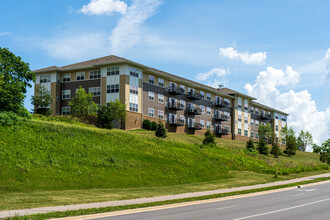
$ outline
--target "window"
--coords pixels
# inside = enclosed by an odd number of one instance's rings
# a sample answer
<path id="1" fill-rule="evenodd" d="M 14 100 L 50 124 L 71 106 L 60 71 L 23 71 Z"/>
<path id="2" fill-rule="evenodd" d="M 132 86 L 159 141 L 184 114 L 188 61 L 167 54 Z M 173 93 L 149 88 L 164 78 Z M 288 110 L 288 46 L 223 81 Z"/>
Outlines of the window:
<path id="1" fill-rule="evenodd" d="M 85 74 L 85 72 L 77 72 L 76 75 L 76 79 L 77 81 L 82 80 L 84 80 Z"/>
<path id="2" fill-rule="evenodd" d="M 251 119 L 251 126 L 255 125 L 254 124 L 254 119 Z"/>
<path id="3" fill-rule="evenodd" d="M 241 135 L 241 129 L 238 129 L 238 135 Z"/>
<path id="4" fill-rule="evenodd" d="M 259 115 L 257 114 L 259 114 L 259 109 L 257 108 L 255 108 L 255 114 Z"/>
<path id="5" fill-rule="evenodd" d="M 207 121 L 206 126 L 206 128 L 211 130 L 211 122 Z"/>
<path id="6" fill-rule="evenodd" d="M 62 115 L 70 115 L 71 109 L 71 107 L 67 106 L 69 107 L 62 107 Z"/>
<path id="7" fill-rule="evenodd" d="M 112 85 L 107 85 L 107 93 L 119 93 L 119 84 L 114 84 Z"/>
<path id="8" fill-rule="evenodd" d="M 278 114 L 276 112 L 275 117 L 277 120 L 278 118 Z"/>
<path id="9" fill-rule="evenodd" d="M 130 111 L 137 112 L 138 112 L 138 104 L 132 103 L 130 103 L 130 109 L 129 107 Z"/>
<path id="10" fill-rule="evenodd" d="M 150 84 L 154 84 L 155 82 L 155 77 L 151 75 L 149 75 L 149 82 Z"/>
<path id="11" fill-rule="evenodd" d="M 51 82 L 50 77 L 51 79 L 50 75 L 40 75 L 40 83 L 44 83 Z"/>
<path id="12" fill-rule="evenodd" d="M 200 104 L 201 114 L 205 114 L 205 106 L 201 105 Z"/>
<path id="13" fill-rule="evenodd" d="M 248 136 L 248 130 L 244 130 L 244 136 Z"/>
<path id="14" fill-rule="evenodd" d="M 114 75 L 119 75 L 119 67 L 111 67 L 107 68 L 107 76 Z"/>
<path id="15" fill-rule="evenodd" d="M 201 127 L 204 128 L 205 128 L 205 121 L 204 120 L 200 120 Z"/>
<path id="16" fill-rule="evenodd" d="M 251 138 L 254 138 L 254 132 L 251 131 Z"/>
<path id="17" fill-rule="evenodd" d="M 253 113 L 254 113 L 254 107 L 251 106 L 250 110 L 251 108 L 250 112 Z"/>
<path id="18" fill-rule="evenodd" d="M 185 122 L 185 116 L 184 115 L 180 115 L 180 119 L 184 124 Z"/>
<path id="19" fill-rule="evenodd" d="M 101 75 L 101 71 L 99 70 L 92 70 L 94 71 L 90 71 L 90 79 L 99 79 Z"/>
<path id="20" fill-rule="evenodd" d="M 68 74 L 63 74 L 62 81 L 65 82 L 70 82 L 71 80 L 71 73 L 66 73 Z"/>
<path id="21" fill-rule="evenodd" d="M 139 87 L 135 86 L 130 85 L 130 94 L 133 94 L 138 95 L 138 88 Z"/>
<path id="22" fill-rule="evenodd" d="M 160 87 L 164 87 L 164 79 L 160 78 L 158 80 L 158 84 Z"/>
<path id="23" fill-rule="evenodd" d="M 207 107 L 207 115 L 211 115 L 211 108 L 209 107 Z"/>
<path id="24" fill-rule="evenodd" d="M 278 125 L 276 125 L 276 131 L 278 131 Z"/>
<path id="25" fill-rule="evenodd" d="M 180 100 L 180 105 L 184 106 L 182 107 L 185 108 L 185 101 L 184 100 Z"/>
<path id="26" fill-rule="evenodd" d="M 131 70 L 130 72 L 130 76 L 137 77 L 138 78 L 139 77 L 139 73 Z"/>
<path id="27" fill-rule="evenodd" d="M 259 139 L 259 134 L 257 132 L 255 135 L 256 140 L 257 139 Z"/>
<path id="28" fill-rule="evenodd" d="M 180 89 L 184 94 L 185 92 L 185 86 L 184 85 L 180 85 Z"/>
<path id="29" fill-rule="evenodd" d="M 62 90 L 62 99 L 70 99 L 71 97 L 71 90 Z"/>
<path id="30" fill-rule="evenodd" d="M 150 92 L 149 90 L 148 95 L 149 102 L 150 101 L 154 101 L 154 92 Z"/>
<path id="31" fill-rule="evenodd" d="M 148 116 L 150 117 L 154 117 L 154 109 L 150 108 L 148 108 Z"/>
<path id="32" fill-rule="evenodd" d="M 201 99 L 205 99 L 205 92 L 204 91 L 200 91 Z"/>
<path id="33" fill-rule="evenodd" d="M 285 145 L 286 143 L 284 138 L 282 138 L 282 144 Z"/>
<path id="34" fill-rule="evenodd" d="M 164 95 L 160 94 L 158 94 L 158 103 L 164 104 Z"/>
<path id="35" fill-rule="evenodd" d="M 207 93 L 207 100 L 211 101 L 211 94 L 209 93 Z"/>
<path id="36" fill-rule="evenodd" d="M 160 110 L 158 110 L 158 118 L 160 119 L 164 119 L 164 112 Z"/>
<path id="37" fill-rule="evenodd" d="M 255 120 L 255 126 L 259 126 L 259 121 L 257 120 Z"/>
<path id="38" fill-rule="evenodd" d="M 89 93 L 91 93 L 93 97 L 100 96 L 100 87 L 90 87 L 89 89 Z"/>
<path id="39" fill-rule="evenodd" d="M 246 115 L 244 118 L 244 122 L 247 123 L 248 123 L 248 117 Z"/>

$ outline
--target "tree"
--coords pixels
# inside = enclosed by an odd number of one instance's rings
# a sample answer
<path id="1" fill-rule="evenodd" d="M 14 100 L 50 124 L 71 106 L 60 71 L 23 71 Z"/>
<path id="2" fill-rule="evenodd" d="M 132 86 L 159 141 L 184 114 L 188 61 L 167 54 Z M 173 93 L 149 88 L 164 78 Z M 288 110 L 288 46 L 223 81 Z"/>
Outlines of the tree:
<path id="1" fill-rule="evenodd" d="M 21 113 L 25 114 L 27 112 L 23 106 L 24 102 L 25 94 L 27 91 L 26 86 L 30 87 L 33 86 L 29 83 L 35 80 L 35 75 L 31 71 L 28 63 L 23 62 L 19 56 L 16 56 L 6 48 L 0 48 L 0 111 L 11 111 L 17 113 Z"/>
<path id="2" fill-rule="evenodd" d="M 289 128 L 291 129 L 287 129 L 285 137 L 286 139 L 286 148 L 284 152 L 286 154 L 290 157 L 296 154 L 297 146 L 297 142 L 293 128 Z"/>
<path id="3" fill-rule="evenodd" d="M 320 153 L 320 161 L 325 162 L 329 165 L 330 165 L 330 138 L 326 140 L 322 143 Z"/>
<path id="4" fill-rule="evenodd" d="M 155 133 L 155 136 L 159 138 L 165 138 L 167 137 L 166 130 L 164 126 L 161 121 L 160 119 L 159 122 L 157 125 Z"/>
<path id="5" fill-rule="evenodd" d="M 278 143 L 274 143 L 272 146 L 272 148 L 270 152 L 273 156 L 274 155 L 275 158 L 279 158 L 277 157 L 281 155 L 281 151 L 279 147 Z"/>
<path id="6" fill-rule="evenodd" d="M 273 140 L 275 136 L 274 135 L 273 128 L 272 130 L 272 125 L 269 123 L 265 124 L 260 124 L 258 128 L 259 140 L 262 139 L 264 139 L 266 143 L 271 143 L 275 140 Z"/>
<path id="7" fill-rule="evenodd" d="M 154 120 L 152 123 L 151 121 L 151 126 L 150 130 L 152 131 L 156 131 L 157 127 L 157 124 Z"/>
<path id="8" fill-rule="evenodd" d="M 44 86 L 40 86 L 36 91 L 36 95 L 34 96 L 32 96 L 32 100 L 31 102 L 34 107 L 34 112 L 35 114 L 50 115 L 51 113 L 50 106 L 52 102 L 52 99 L 48 92 Z"/>
<path id="9" fill-rule="evenodd" d="M 255 147 L 252 139 L 250 138 L 246 143 L 246 149 L 251 152 L 255 150 Z"/>
<path id="10" fill-rule="evenodd" d="M 214 145 L 215 143 L 215 138 L 214 136 L 208 128 L 204 135 L 203 145 L 210 145 L 208 144 Z"/>
<path id="11" fill-rule="evenodd" d="M 268 148 L 266 140 L 263 138 L 261 139 L 259 139 L 258 146 L 257 150 L 258 150 L 260 154 L 267 155 L 269 154 L 269 148 Z"/>
<path id="12" fill-rule="evenodd" d="M 308 145 L 309 145 L 313 144 L 313 140 L 312 135 L 309 131 L 304 132 L 302 129 L 299 135 L 297 140 L 298 150 L 301 151 L 306 151 L 307 144 Z"/>
<path id="13" fill-rule="evenodd" d="M 105 106 L 100 106 L 100 107 L 97 114 L 98 122 L 97 126 L 101 128 L 103 128 L 112 129 L 114 121 L 117 120 L 120 122 L 124 121 L 126 117 L 127 113 L 126 109 L 126 105 L 121 103 L 117 98 L 115 102 L 110 102 Z"/>
<path id="14" fill-rule="evenodd" d="M 78 116 L 87 117 L 88 115 L 92 115 L 96 113 L 97 107 L 97 106 L 95 102 L 93 102 L 92 94 L 90 93 L 86 94 L 85 90 L 80 86 L 79 86 L 74 97 L 74 99 L 73 97 L 69 103 L 69 104 L 71 107 L 71 114 L 74 116 Z"/>
<path id="15" fill-rule="evenodd" d="M 321 151 L 321 147 L 315 144 L 312 145 L 313 153 L 320 153 Z"/>

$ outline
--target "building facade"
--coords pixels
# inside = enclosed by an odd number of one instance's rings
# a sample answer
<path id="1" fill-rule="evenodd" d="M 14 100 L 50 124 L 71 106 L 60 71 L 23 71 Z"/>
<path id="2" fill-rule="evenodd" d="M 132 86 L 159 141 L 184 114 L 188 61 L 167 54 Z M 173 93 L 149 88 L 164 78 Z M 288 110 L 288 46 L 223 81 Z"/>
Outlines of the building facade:
<path id="1" fill-rule="evenodd" d="M 134 129 L 141 128 L 144 119 L 155 121 L 162 120 L 169 132 L 196 134 L 204 134 L 206 129 L 211 129 L 218 137 L 237 140 L 258 139 L 258 125 L 267 122 L 271 123 L 282 144 L 280 133 L 281 129 L 285 127 L 288 114 L 256 102 L 254 98 L 227 88 L 214 88 L 186 79 L 113 55 L 61 67 L 54 66 L 33 71 L 36 75 L 35 90 L 41 85 L 47 89 L 54 100 L 51 105 L 52 115 L 69 115 L 71 110 L 69 104 L 70 99 L 75 96 L 76 90 L 81 86 L 88 92 L 92 93 L 94 102 L 100 106 L 117 99 L 122 103 L 126 105 L 127 115 L 126 121 L 120 125 L 120 129 Z"/>

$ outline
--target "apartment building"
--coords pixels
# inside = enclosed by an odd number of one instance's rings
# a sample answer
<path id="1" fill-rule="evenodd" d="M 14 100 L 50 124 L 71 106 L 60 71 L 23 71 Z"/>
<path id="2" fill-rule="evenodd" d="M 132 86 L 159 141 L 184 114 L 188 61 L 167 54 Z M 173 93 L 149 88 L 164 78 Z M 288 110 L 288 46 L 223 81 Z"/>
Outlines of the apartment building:
<path id="1" fill-rule="evenodd" d="M 94 102 L 100 105 L 104 105 L 109 102 L 117 99 L 126 105 L 127 117 L 126 121 L 120 125 L 120 129 L 134 129 L 141 128 L 143 119 L 154 121 L 162 120 L 169 132 L 196 134 L 203 135 L 206 129 L 212 130 L 216 136 L 229 139 L 246 140 L 250 138 L 258 139 L 258 124 L 267 122 L 271 123 L 280 138 L 280 131 L 285 125 L 288 114 L 255 102 L 255 98 L 249 96 L 227 88 L 214 88 L 168 73 L 119 57 L 112 55 L 61 67 L 53 66 L 33 71 L 36 75 L 36 89 L 40 86 L 44 86 L 49 92 L 54 101 L 51 106 L 52 111 L 54 115 L 69 115 L 71 110 L 68 103 L 75 94 L 78 87 L 82 86 L 86 92 L 92 93 Z"/>

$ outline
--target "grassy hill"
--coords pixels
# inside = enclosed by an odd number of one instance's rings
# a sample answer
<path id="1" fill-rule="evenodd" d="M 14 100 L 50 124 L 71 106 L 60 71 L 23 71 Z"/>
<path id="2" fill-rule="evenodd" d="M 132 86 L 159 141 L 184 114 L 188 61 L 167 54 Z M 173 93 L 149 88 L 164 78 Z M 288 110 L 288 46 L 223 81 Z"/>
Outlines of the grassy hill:
<path id="1" fill-rule="evenodd" d="M 276 167 L 289 176 L 279 177 L 283 179 L 296 177 L 300 173 L 310 171 L 327 172 L 328 166 L 319 162 L 318 155 L 310 153 L 299 152 L 292 159 L 284 156 L 277 160 L 271 157 L 248 155 L 243 150 L 245 143 L 231 140 L 217 139 L 218 147 L 207 147 L 201 148 L 202 137 L 182 134 L 169 134 L 168 138 L 164 140 L 156 139 L 153 132 L 141 130 L 129 131 L 100 129 L 71 120 L 49 117 L 51 118 L 37 118 L 9 127 L 0 127 L 0 202 L 0 209 L 18 208 L 83 202 L 77 195 L 79 191 L 84 195 L 98 191 L 97 195 L 101 195 L 102 190 L 111 190 L 112 196 L 83 200 L 88 201 L 110 200 L 189 191 L 208 189 L 214 188 L 218 182 L 227 183 L 234 181 L 228 186 L 245 185 L 264 182 L 275 181 L 274 175 Z M 75 199 L 67 199 L 68 191 Z M 121 191 L 119 196 L 112 193 Z M 172 192 L 169 188 L 178 189 Z M 58 195 L 57 199 L 50 196 Z M 188 186 L 186 190 L 182 186 Z M 145 192 L 140 194 L 136 192 Z"/>

